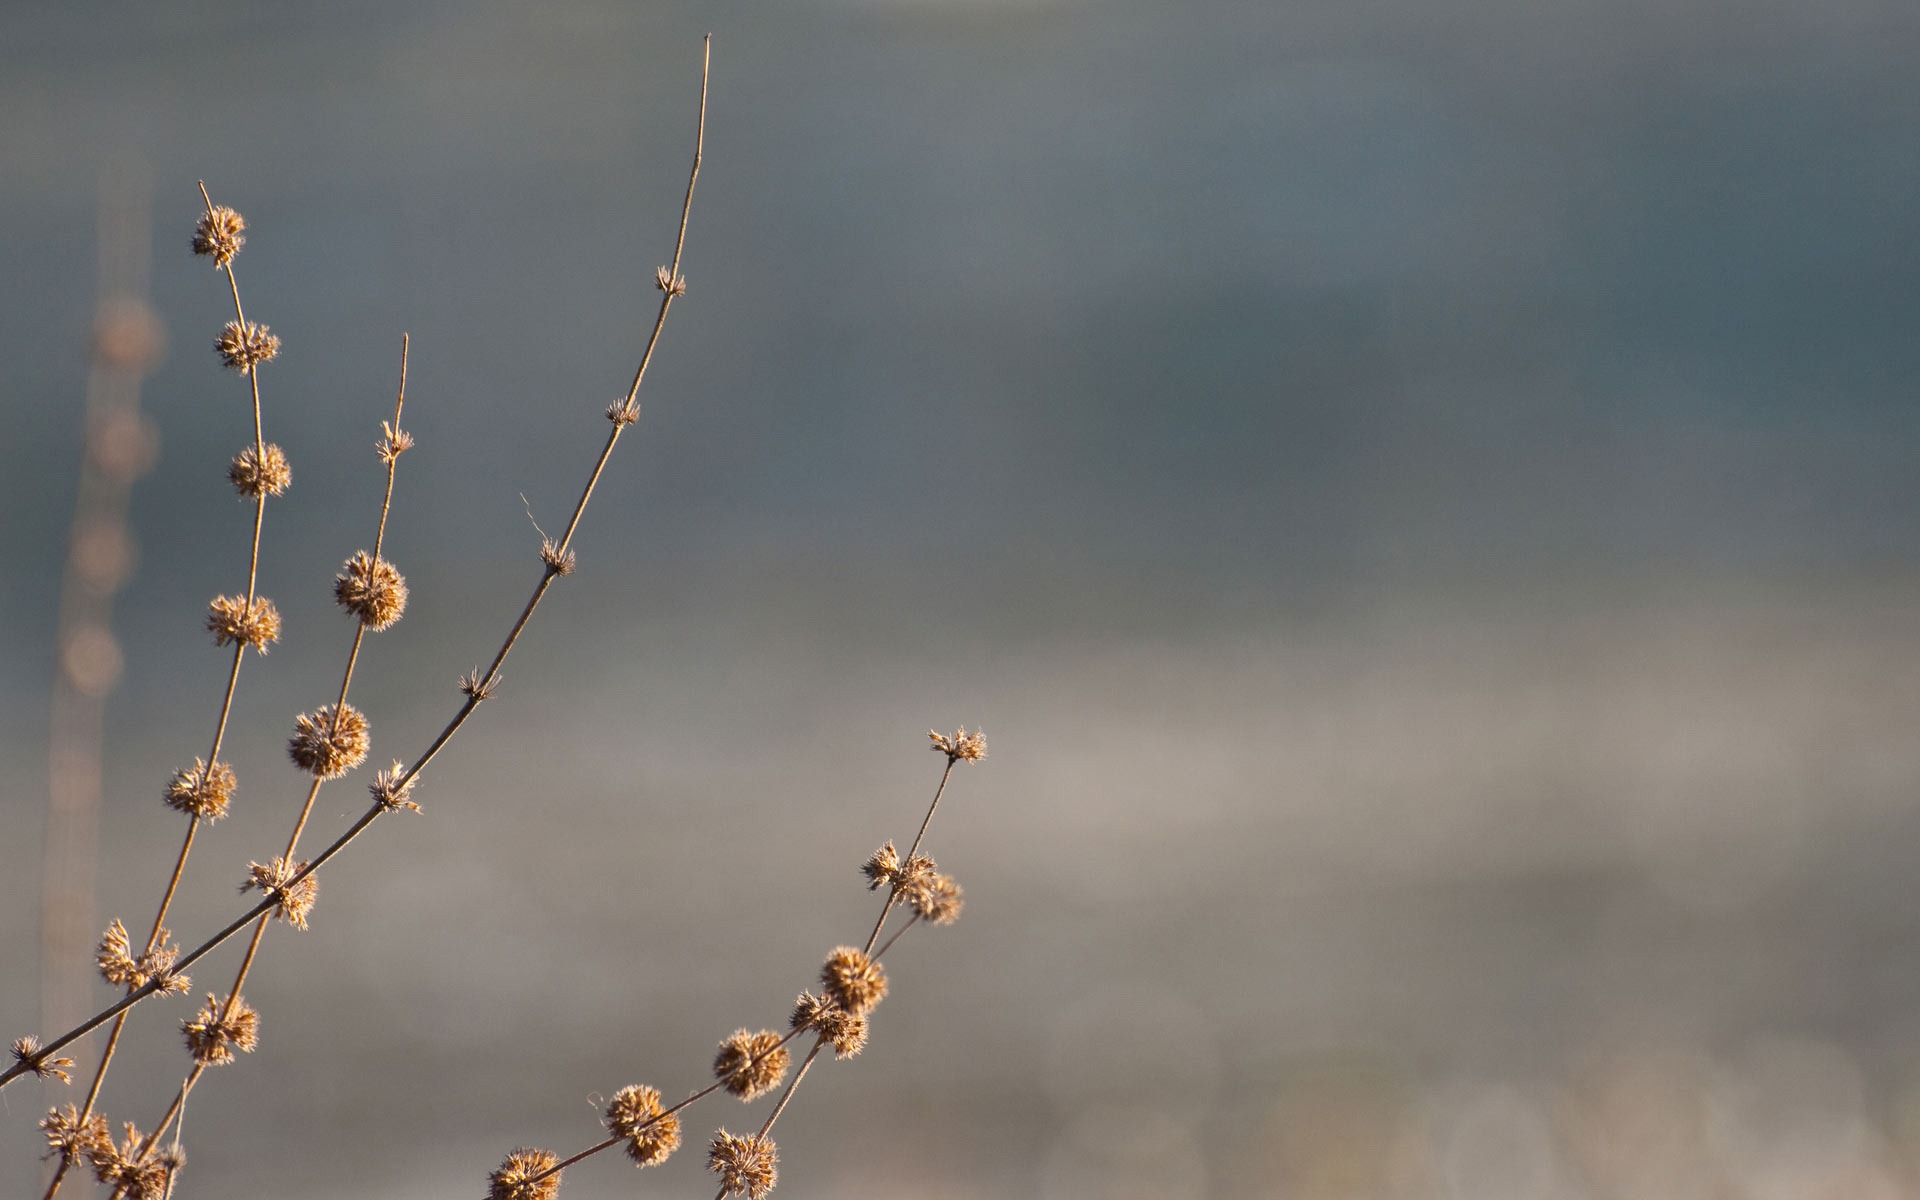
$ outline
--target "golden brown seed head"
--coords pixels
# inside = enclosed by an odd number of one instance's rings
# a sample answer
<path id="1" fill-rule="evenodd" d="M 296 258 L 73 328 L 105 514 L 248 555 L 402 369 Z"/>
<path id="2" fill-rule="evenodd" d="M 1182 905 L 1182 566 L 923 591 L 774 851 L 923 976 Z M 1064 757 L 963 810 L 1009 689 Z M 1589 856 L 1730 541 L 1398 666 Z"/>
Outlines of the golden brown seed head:
<path id="1" fill-rule="evenodd" d="M 272 643 L 279 639 L 281 632 L 281 619 L 273 602 L 265 597 L 256 595 L 250 604 L 245 596 L 217 596 L 210 602 L 207 628 L 214 634 L 217 646 L 242 643 L 259 653 L 265 654 Z"/>
<path id="2" fill-rule="evenodd" d="M 716 1077 L 724 1082 L 726 1090 L 744 1100 L 751 1100 L 778 1088 L 790 1064 L 790 1054 L 778 1033 L 767 1029 L 756 1033 L 741 1029 L 720 1044 L 713 1066 Z"/>
<path id="3" fill-rule="evenodd" d="M 603 1119 L 611 1135 L 623 1139 L 625 1152 L 638 1168 L 661 1163 L 678 1148 L 681 1142 L 681 1130 L 678 1115 L 663 1112 L 659 1090 L 643 1085 L 628 1085 L 615 1094 L 608 1103 Z"/>
<path id="4" fill-rule="evenodd" d="M 114 1194 L 127 1200 L 163 1200 L 170 1189 L 173 1174 L 177 1167 L 173 1160 L 156 1155 L 146 1155 L 146 1139 L 132 1122 L 124 1124 L 125 1143 L 117 1147 L 110 1137 L 89 1149 L 88 1156 L 96 1179 L 113 1190 Z"/>
<path id="5" fill-rule="evenodd" d="M 402 576 L 387 559 L 375 557 L 365 551 L 358 551 L 347 560 L 335 581 L 334 592 L 336 601 L 365 626 L 376 631 L 388 629 L 403 615 L 408 596 L 408 589 Z"/>
<path id="6" fill-rule="evenodd" d="M 886 995 L 888 985 L 884 970 L 864 952 L 849 946 L 840 946 L 829 955 L 822 969 L 821 980 L 827 998 L 843 1009 L 856 1015 L 864 1015 Z"/>
<path id="7" fill-rule="evenodd" d="M 862 873 L 869 881 L 869 890 L 876 890 L 883 886 L 890 886 L 901 865 L 897 850 L 890 839 L 861 866 Z"/>
<path id="8" fill-rule="evenodd" d="M 964 906 L 962 887 L 951 876 L 933 873 L 926 881 L 907 890 L 906 897 L 914 912 L 921 918 L 937 925 L 949 925 L 956 922 Z"/>
<path id="9" fill-rule="evenodd" d="M 876 890 L 883 886 L 888 887 L 895 896 L 906 896 L 915 891 L 926 887 L 935 876 L 935 863 L 930 857 L 917 854 L 904 863 L 890 840 L 873 854 L 860 868 L 869 881 L 869 890 Z"/>
<path id="10" fill-rule="evenodd" d="M 746 1195 L 752 1200 L 762 1200 L 777 1183 L 777 1156 L 775 1143 L 769 1138 L 757 1135 L 735 1136 L 722 1129 L 714 1135 L 709 1154 L 709 1170 L 719 1174 L 724 1195 Z"/>
<path id="11" fill-rule="evenodd" d="M 65 1068 L 73 1066 L 73 1059 L 64 1057 L 54 1057 L 43 1051 L 37 1037 L 30 1035 L 15 1039 L 10 1046 L 12 1057 L 40 1079 L 54 1078 L 65 1084 L 71 1081 L 71 1074 Z"/>
<path id="12" fill-rule="evenodd" d="M 868 1022 L 866 1016 L 849 1013 L 828 999 L 803 991 L 798 998 L 790 1018 L 790 1027 L 794 1029 L 810 1029 L 820 1034 L 833 1046 L 837 1058 L 847 1058 L 857 1054 L 865 1046 L 868 1035 Z"/>
<path id="13" fill-rule="evenodd" d="M 296 727 L 288 745 L 290 758 L 303 770 L 320 779 L 337 778 L 361 764 L 366 757 L 370 746 L 370 726 L 364 715 L 350 704 L 341 704 L 336 715 L 334 706 L 328 705 L 296 718 Z"/>
<path id="14" fill-rule="evenodd" d="M 129 936 L 123 924 L 116 918 L 104 933 L 97 947 L 96 959 L 99 970 L 108 983 L 134 991 L 157 979 L 160 993 L 183 992 L 190 986 L 190 978 L 176 972 L 173 966 L 179 955 L 179 946 L 168 943 L 169 931 L 162 927 L 155 938 L 154 949 L 137 957 L 131 956 Z"/>
<path id="15" fill-rule="evenodd" d="M 236 788 L 236 779 L 230 764 L 217 760 L 210 769 L 203 760 L 196 757 L 193 767 L 176 770 L 166 790 L 165 803 L 176 810 L 212 822 L 225 816 Z"/>
<path id="16" fill-rule="evenodd" d="M 234 996 L 230 1004 L 223 1006 L 216 996 L 210 993 L 205 1004 L 194 1019 L 182 1022 L 182 1030 L 190 1053 L 196 1063 L 207 1066 L 228 1064 L 234 1060 L 236 1051 L 251 1053 L 258 1044 L 259 1016 L 241 996 Z"/>
<path id="17" fill-rule="evenodd" d="M 225 268 L 244 245 L 246 224 L 241 214 L 231 208 L 220 206 L 203 213 L 198 220 L 192 242 L 193 254 L 212 257 L 216 268 Z"/>
<path id="18" fill-rule="evenodd" d="M 271 333 L 268 326 L 251 322 L 230 321 L 223 328 L 215 343 L 215 348 L 227 367 L 240 371 L 249 371 L 277 357 L 280 349 L 280 339 Z"/>
<path id="19" fill-rule="evenodd" d="M 291 484 L 290 464 L 283 449 L 276 444 L 267 443 L 264 447 L 264 458 L 259 445 L 248 445 L 234 457 L 229 466 L 229 478 L 237 493 L 242 497 L 256 499 L 262 495 L 281 496 Z"/>
<path id="20" fill-rule="evenodd" d="M 547 1150 L 535 1148 L 516 1148 L 489 1176 L 488 1200 L 551 1200 L 559 1193 L 563 1171 L 554 1171 L 551 1175 L 545 1174 L 559 1163 L 559 1156 Z"/>
<path id="21" fill-rule="evenodd" d="M 609 404 L 606 410 L 606 416 L 615 426 L 623 428 L 638 421 L 641 413 L 641 407 L 637 401 L 632 399 L 623 399 Z"/>
<path id="22" fill-rule="evenodd" d="M 317 897 L 317 878 L 310 874 L 295 882 L 291 882 L 298 873 L 306 867 L 306 862 L 290 863 L 284 858 L 275 858 L 269 863 L 250 862 L 248 878 L 238 888 L 243 894 L 253 889 L 278 900 L 273 914 L 302 930 L 308 928 L 308 917 Z"/>
<path id="23" fill-rule="evenodd" d="M 662 265 L 656 269 L 656 287 L 670 297 L 677 297 L 685 294 L 687 285 L 684 277 L 673 271 L 671 267 Z"/>
<path id="24" fill-rule="evenodd" d="M 956 734 L 949 736 L 930 729 L 931 749 L 948 755 L 950 763 L 958 761 L 975 762 L 983 760 L 987 754 L 987 744 L 983 732 L 977 731 L 970 734 L 963 725 Z"/>
<path id="25" fill-rule="evenodd" d="M 403 808 L 416 812 L 421 811 L 420 806 L 411 799 L 412 790 L 419 777 L 417 773 L 408 776 L 404 765 L 396 760 L 389 769 L 378 772 L 368 791 L 384 811 L 390 812 Z"/>
<path id="26" fill-rule="evenodd" d="M 60 1157 L 69 1161 L 89 1157 L 112 1144 L 106 1120 L 97 1113 L 91 1113 L 83 1119 L 78 1108 L 70 1104 L 63 1108 L 52 1108 L 38 1124 L 49 1142 L 44 1157 Z"/>

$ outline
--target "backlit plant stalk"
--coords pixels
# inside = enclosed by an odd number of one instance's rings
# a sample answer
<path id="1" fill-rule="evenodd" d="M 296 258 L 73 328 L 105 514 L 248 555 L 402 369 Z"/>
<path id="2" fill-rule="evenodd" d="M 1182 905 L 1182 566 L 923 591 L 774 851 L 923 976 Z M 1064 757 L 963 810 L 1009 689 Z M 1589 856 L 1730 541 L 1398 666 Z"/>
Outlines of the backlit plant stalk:
<path id="1" fill-rule="evenodd" d="M 66 1046 L 109 1021 L 115 1023 L 108 1054 L 131 1008 L 158 992 L 185 990 L 184 970 L 253 923 L 254 941 L 227 1001 L 211 1005 L 185 1029 L 197 1057 L 203 1056 L 158 1129 L 172 1123 L 201 1068 L 224 1052 L 247 1049 L 258 1022 L 237 998 L 267 918 L 277 913 L 290 919 L 311 901 L 315 873 L 387 811 L 418 808 L 409 797 L 421 773 L 498 687 L 502 665 L 557 577 L 572 573 L 576 560 L 571 544 L 593 492 L 621 436 L 641 416 L 638 395 L 673 302 L 687 291 L 680 268 L 704 144 L 709 59 L 704 51 L 694 154 L 671 262 L 654 273 L 661 299 L 650 334 L 626 395 L 604 410 L 611 428 L 560 538 L 542 538 L 542 576 L 488 665 L 461 678 L 462 705 L 421 754 L 375 776 L 369 808 L 310 861 L 295 863 L 296 846 L 320 782 L 365 758 L 364 725 L 356 722 L 344 700 L 351 664 L 337 704 L 300 719 L 291 749 L 297 763 L 316 777 L 286 852 L 276 863 L 256 864 L 248 882 L 266 897 L 184 954 L 157 932 L 143 956 L 134 957 L 122 931 L 103 942 L 101 958 L 125 976 L 126 996 L 53 1040 L 21 1038 L 14 1044 L 15 1063 L 0 1073 L 0 1087 L 27 1074 L 65 1079 L 72 1061 L 55 1056 Z M 124 1147 L 116 1147 L 94 1107 L 99 1076 L 84 1108 L 57 1109 L 42 1124 L 60 1164 L 47 1194 L 51 1198 L 74 1160 L 92 1153 L 117 1166 L 109 1182 L 119 1194 L 142 1200 L 169 1195 L 177 1162 L 174 1150 L 158 1150 L 158 1133 L 143 1136 L 130 1126 Z M 256 368 L 277 353 L 278 341 L 263 327 L 246 322 L 235 286 L 236 317 L 219 340 L 223 357 L 254 380 L 256 415 L 255 444 L 233 462 L 234 484 L 257 489 L 253 562 L 257 567 L 260 518 L 266 493 L 277 494 L 286 484 L 285 456 L 260 436 Z M 217 600 L 211 624 L 222 641 L 236 642 L 235 679 L 241 653 L 250 646 L 262 650 L 278 633 L 278 615 L 254 589 L 251 570 L 247 596 Z M 198 821 L 224 813 L 233 778 L 218 760 L 218 737 L 208 761 L 177 774 L 168 800 L 191 815 L 188 845 Z M 202 237 L 225 267 L 238 247 L 244 224 L 232 210 L 215 209 L 208 199 Z M 378 592 L 379 558 L 377 547 L 360 579 L 354 559 L 340 585 L 357 594 Z M 230 681 L 219 728 L 223 736 L 234 690 Z M 171 900 L 181 868 L 177 866 L 160 914 Z M 388 442 L 400 439 L 397 417 Z"/>
<path id="2" fill-rule="evenodd" d="M 904 857 L 889 840 L 860 867 L 870 890 L 888 890 L 881 914 L 863 949 L 842 945 L 828 954 L 819 977 L 821 993 L 801 992 L 788 1018 L 789 1032 L 739 1030 L 721 1043 L 713 1064 L 716 1081 L 663 1108 L 659 1090 L 647 1085 L 627 1085 L 613 1095 L 602 1114 L 609 1137 L 567 1158 L 537 1147 L 516 1148 L 489 1174 L 487 1200 L 553 1200 L 559 1193 L 564 1169 L 620 1145 L 637 1168 L 664 1162 L 682 1143 L 680 1111 L 722 1089 L 747 1102 L 786 1086 L 756 1133 L 741 1136 L 720 1128 L 709 1142 L 708 1169 L 721 1177 L 715 1200 L 734 1195 L 763 1200 L 777 1183 L 777 1147 L 769 1134 L 820 1053 L 830 1047 L 838 1058 L 850 1058 L 867 1045 L 870 1014 L 889 989 L 881 958 L 907 929 L 924 922 L 944 926 L 957 920 L 963 906 L 963 890 L 951 876 L 939 873 L 934 860 L 919 851 L 957 763 L 983 761 L 987 751 L 985 735 L 962 728 L 954 736 L 931 731 L 931 749 L 946 756 L 945 768 L 918 833 Z M 788 1044 L 807 1032 L 815 1038 L 791 1081 L 785 1081 L 792 1057 Z M 897 903 L 907 905 L 913 913 L 877 951 L 875 945 Z"/>
<path id="3" fill-rule="evenodd" d="M 236 315 L 214 342 L 223 364 L 247 376 L 253 416 L 254 441 L 234 458 L 229 473 L 238 493 L 254 501 L 246 591 L 240 596 L 217 596 L 210 604 L 207 626 L 218 646 L 233 645 L 232 659 L 208 756 L 176 772 L 164 795 L 167 804 L 188 816 L 188 824 L 149 932 L 137 954 L 122 922 L 113 921 L 99 943 L 98 965 L 107 982 L 126 990 L 129 998 L 116 1008 L 113 1026 L 82 1105 L 53 1110 L 41 1124 L 59 1161 L 44 1196 L 53 1198 L 75 1161 L 114 1144 L 95 1108 L 134 997 L 183 990 L 189 985 L 165 924 L 201 822 L 217 820 L 226 813 L 236 784 L 231 768 L 219 758 L 247 649 L 264 654 L 280 633 L 280 617 L 272 602 L 258 593 L 258 568 L 267 497 L 281 495 L 291 478 L 283 451 L 264 440 L 258 368 L 278 356 L 280 342 L 267 327 L 247 320 L 232 263 L 245 242 L 245 221 L 233 209 L 215 206 L 201 184 L 204 211 L 191 242 L 194 253 L 209 257 L 227 277 Z M 73 1038 L 65 1037 L 42 1048 L 34 1038 L 14 1042 L 15 1064 L 0 1081 L 25 1071 L 61 1075 L 71 1060 L 51 1057 Z"/>
<path id="4" fill-rule="evenodd" d="M 408 339 L 403 335 L 400 381 L 392 421 L 384 423 L 376 451 L 385 468 L 385 485 L 372 552 L 358 551 L 346 561 L 334 584 L 335 601 L 355 619 L 355 630 L 335 703 L 298 717 L 288 749 L 294 764 L 312 778 L 283 854 L 268 861 L 251 863 L 240 891 L 259 891 L 277 903 L 254 922 L 252 937 L 224 1002 L 211 992 L 199 1013 L 181 1024 L 193 1065 L 167 1110 L 143 1140 L 106 1156 L 106 1174 L 137 1177 L 146 1163 L 159 1157 L 161 1141 L 181 1112 L 189 1094 L 208 1068 L 234 1062 L 237 1053 L 251 1053 L 258 1044 L 259 1015 L 245 1000 L 241 991 L 257 958 L 267 926 L 275 916 L 303 931 L 317 896 L 317 880 L 309 877 L 296 884 L 289 882 L 303 864 L 296 860 L 298 843 L 323 785 L 363 763 L 370 748 L 370 727 L 364 715 L 346 700 L 367 633 L 387 630 L 403 616 L 408 596 L 405 580 L 383 555 L 399 456 L 415 444 L 401 424 L 406 394 Z M 177 1137 L 171 1149 L 174 1159 L 180 1158 Z"/>

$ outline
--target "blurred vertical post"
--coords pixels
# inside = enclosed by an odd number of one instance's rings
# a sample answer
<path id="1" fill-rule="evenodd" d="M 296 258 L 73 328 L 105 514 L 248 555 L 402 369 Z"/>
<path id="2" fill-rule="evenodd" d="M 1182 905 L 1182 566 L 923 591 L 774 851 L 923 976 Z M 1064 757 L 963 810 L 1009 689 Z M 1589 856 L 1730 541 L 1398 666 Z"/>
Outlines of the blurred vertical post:
<path id="1" fill-rule="evenodd" d="M 123 656 L 111 627 L 113 598 L 134 572 L 136 546 L 126 519 L 132 485 L 156 461 L 158 434 L 138 407 L 143 379 L 164 355 L 164 327 L 147 300 L 151 258 L 151 178 L 144 163 L 119 163 L 103 171 L 100 186 L 96 304 L 82 417 L 84 432 L 76 500 L 58 614 L 49 744 L 49 804 L 44 836 L 42 910 L 42 1028 L 62 1028 L 87 1015 L 89 1003 L 97 832 L 102 791 L 102 744 L 104 701 L 119 680 Z"/>

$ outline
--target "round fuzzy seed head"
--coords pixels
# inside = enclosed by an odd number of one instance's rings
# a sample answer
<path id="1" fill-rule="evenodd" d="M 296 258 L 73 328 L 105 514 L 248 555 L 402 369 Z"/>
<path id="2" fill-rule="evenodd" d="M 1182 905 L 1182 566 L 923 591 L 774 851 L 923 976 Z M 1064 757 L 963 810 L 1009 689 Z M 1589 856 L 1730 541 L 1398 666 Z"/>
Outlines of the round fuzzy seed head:
<path id="1" fill-rule="evenodd" d="M 311 873 L 295 883 L 289 882 L 308 865 L 304 862 L 290 863 L 284 858 L 276 858 L 269 863 L 250 862 L 248 878 L 239 886 L 242 893 L 255 890 L 279 900 L 273 913 L 301 930 L 306 929 L 308 916 L 317 898 L 317 879 Z"/>
<path id="2" fill-rule="evenodd" d="M 934 874 L 928 880 L 909 889 L 906 893 L 909 904 L 918 916 L 936 925 L 950 925 L 958 919 L 964 905 L 962 888 L 950 875 Z"/>
<path id="3" fill-rule="evenodd" d="M 272 643 L 280 638 L 281 620 L 273 601 L 261 596 L 255 596 L 250 605 L 245 596 L 217 596 L 210 604 L 206 626 L 215 636 L 216 646 L 242 643 L 259 653 L 266 653 Z"/>
<path id="4" fill-rule="evenodd" d="M 559 1163 L 559 1157 L 551 1151 L 534 1148 L 516 1148 L 489 1176 L 488 1200 L 552 1200 L 560 1191 L 562 1172 L 556 1171 L 549 1175 L 545 1174 Z"/>
<path id="5" fill-rule="evenodd" d="M 977 731 L 970 734 L 963 725 L 955 734 L 950 736 L 930 730 L 931 749 L 948 755 L 950 763 L 960 761 L 979 762 L 987 756 L 987 744 L 983 732 Z"/>
<path id="6" fill-rule="evenodd" d="M 236 777 L 229 763 L 217 760 L 210 769 L 203 760 L 196 758 L 192 767 L 176 770 L 166 790 L 165 801 L 170 808 L 210 821 L 216 821 L 227 814 L 231 798 L 236 788 Z"/>
<path id="7" fill-rule="evenodd" d="M 862 951 L 849 946 L 840 946 L 829 955 L 822 969 L 821 978 L 826 997 L 848 1012 L 857 1015 L 864 1015 L 886 995 L 888 984 L 883 968 Z"/>
<path id="8" fill-rule="evenodd" d="M 186 991 L 190 979 L 174 970 L 174 964 L 179 956 L 179 946 L 168 942 L 169 931 L 161 927 L 154 938 L 154 949 L 136 958 L 132 956 L 129 935 L 122 922 L 116 918 L 103 934 L 96 948 L 96 964 L 103 978 L 110 984 L 134 991 L 157 979 L 161 994 Z"/>
<path id="9" fill-rule="evenodd" d="M 88 1155 L 96 1180 L 111 1188 L 115 1196 L 131 1200 L 164 1200 L 169 1193 L 178 1164 L 172 1157 L 162 1154 L 146 1155 L 147 1140 L 131 1122 L 124 1125 L 124 1144 L 117 1147 L 110 1137 L 90 1150 Z"/>
<path id="10" fill-rule="evenodd" d="M 296 726 L 288 746 L 290 758 L 303 770 L 320 779 L 337 778 L 361 764 L 367 756 L 370 744 L 369 724 L 364 715 L 350 704 L 342 704 L 336 717 L 334 706 L 323 706 L 311 714 L 302 714 L 296 718 Z"/>
<path id="11" fill-rule="evenodd" d="M 790 1027 L 794 1029 L 810 1029 L 819 1033 L 833 1046 L 837 1058 L 847 1058 L 857 1054 L 866 1044 L 868 1033 L 867 1017 L 847 1012 L 828 999 L 803 991 L 797 1000 L 790 1019 Z"/>
<path id="12" fill-rule="evenodd" d="M 862 873 L 868 880 L 869 891 L 882 887 L 891 885 L 901 865 L 897 849 L 890 839 L 861 866 Z"/>
<path id="13" fill-rule="evenodd" d="M 768 1029 L 755 1033 L 742 1028 L 721 1044 L 713 1065 L 715 1076 L 724 1082 L 727 1091 L 749 1101 L 767 1093 L 779 1086 L 790 1064 L 790 1054 L 778 1033 Z"/>
<path id="14" fill-rule="evenodd" d="M 258 1044 L 258 1015 L 242 997 L 234 996 L 230 1005 L 224 1006 L 214 994 L 209 994 L 206 1003 L 193 1020 L 181 1023 L 188 1048 L 195 1062 L 202 1065 L 223 1065 L 234 1061 L 236 1051 L 251 1053 Z"/>
<path id="15" fill-rule="evenodd" d="M 227 367 L 240 371 L 248 371 L 277 357 L 280 347 L 280 339 L 269 331 L 269 327 L 252 322 L 241 323 L 233 321 L 226 324 L 215 342 L 215 348 Z"/>
<path id="16" fill-rule="evenodd" d="M 722 1129 L 717 1132 L 710 1146 L 709 1170 L 721 1175 L 723 1195 L 746 1195 L 752 1200 L 760 1200 L 771 1192 L 777 1181 L 777 1156 L 775 1143 L 769 1138 L 757 1135 L 735 1136 Z"/>
<path id="17" fill-rule="evenodd" d="M 67 1161 L 89 1157 L 112 1144 L 105 1118 L 94 1112 L 83 1119 L 77 1107 L 70 1104 L 63 1109 L 54 1108 L 38 1123 L 48 1142 L 47 1157 L 59 1157 Z"/>
<path id="18" fill-rule="evenodd" d="M 347 559 L 335 582 L 334 593 L 337 602 L 364 625 L 376 631 L 387 629 L 402 616 L 409 596 L 404 579 L 388 560 L 376 558 L 363 550 Z"/>
<path id="19" fill-rule="evenodd" d="M 192 242 L 193 252 L 197 255 L 213 257 L 216 268 L 226 267 L 244 245 L 246 224 L 241 214 L 231 208 L 220 206 L 203 213 L 198 220 Z"/>
<path id="20" fill-rule="evenodd" d="M 228 479 L 242 497 L 257 498 L 263 494 L 281 496 L 291 483 L 290 465 L 284 451 L 276 443 L 264 445 L 264 458 L 259 445 L 248 445 L 230 462 Z"/>
<path id="21" fill-rule="evenodd" d="M 611 1135 L 623 1139 L 625 1152 L 638 1168 L 661 1163 L 680 1146 L 681 1130 L 678 1115 L 663 1112 L 659 1090 L 643 1085 L 628 1085 L 615 1094 L 608 1103 L 603 1119 Z"/>

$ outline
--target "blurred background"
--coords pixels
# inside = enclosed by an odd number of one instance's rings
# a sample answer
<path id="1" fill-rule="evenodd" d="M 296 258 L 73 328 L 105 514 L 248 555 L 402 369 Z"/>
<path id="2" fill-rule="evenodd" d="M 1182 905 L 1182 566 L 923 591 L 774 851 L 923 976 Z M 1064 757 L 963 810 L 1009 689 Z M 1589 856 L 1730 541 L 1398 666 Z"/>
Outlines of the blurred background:
<path id="1" fill-rule="evenodd" d="M 288 620 L 284 642 L 244 671 L 227 751 L 241 779 L 234 815 L 202 833 L 171 923 L 188 942 L 237 913 L 245 863 L 277 853 L 303 789 L 281 750 L 294 714 L 330 700 L 352 630 L 328 599 L 332 572 L 372 538 L 402 330 L 412 334 L 408 429 L 387 548 L 413 587 L 407 619 L 372 640 L 354 683 L 381 763 L 417 754 L 456 708 L 455 677 L 488 659 L 538 575 L 536 531 L 562 527 L 651 320 L 689 163 L 702 33 L 714 34 L 709 141 L 676 304 L 643 403 L 576 540 L 580 561 L 506 664 L 504 688 L 424 777 L 421 815 L 384 819 L 325 873 L 311 931 L 272 928 L 246 994 L 264 1016 L 261 1049 L 204 1081 L 186 1108 L 184 1196 L 474 1197 L 507 1150 L 597 1141 L 596 1100 L 633 1081 L 684 1095 L 736 1026 L 778 1025 L 829 947 L 863 937 L 876 909 L 855 868 L 883 840 L 909 841 L 940 772 L 925 730 L 984 727 L 992 756 L 957 772 L 927 846 L 968 889 L 962 922 L 903 939 L 866 1054 L 818 1067 L 779 1126 L 783 1197 L 1384 1200 L 1884 1200 L 1920 1196 L 1919 746 L 1920 520 L 1920 11 L 1907 0 L 1382 0 L 825 0 L 565 3 L 14 5 L 0 14 L 1 512 L 0 1035 L 41 1031 L 43 850 L 61 688 L 102 703 L 98 836 L 62 843 L 82 947 L 115 915 L 145 930 L 183 826 L 158 800 L 170 772 L 206 752 L 227 662 L 200 629 L 208 597 L 243 588 L 248 517 L 223 472 L 250 432 L 244 386 L 209 350 L 231 307 L 223 279 L 187 252 L 200 181 L 250 222 L 236 270 L 248 314 L 285 338 L 263 381 L 266 433 L 292 457 L 294 488 L 268 511 L 260 584 Z M 86 561 L 119 591 L 58 664 L 68 540 L 103 463 L 133 482 L 124 534 Z M 608 1155 L 569 1171 L 567 1198 L 711 1194 L 700 1146 L 714 1127 L 755 1128 L 766 1108 L 710 1099 L 689 1114 L 687 1149 L 644 1176 Z M 149 1128 L 184 1072 L 180 999 L 139 1009 L 101 1105 Z M 38 1195 L 38 1114 L 81 1091 L 26 1083 L 0 1094 L 0 1193 Z M 307 844 L 318 848 L 363 809 L 367 770 L 322 792 Z M 132 441 L 82 466 L 91 391 Z M 234 946 L 195 968 L 196 992 L 227 989 Z"/>

